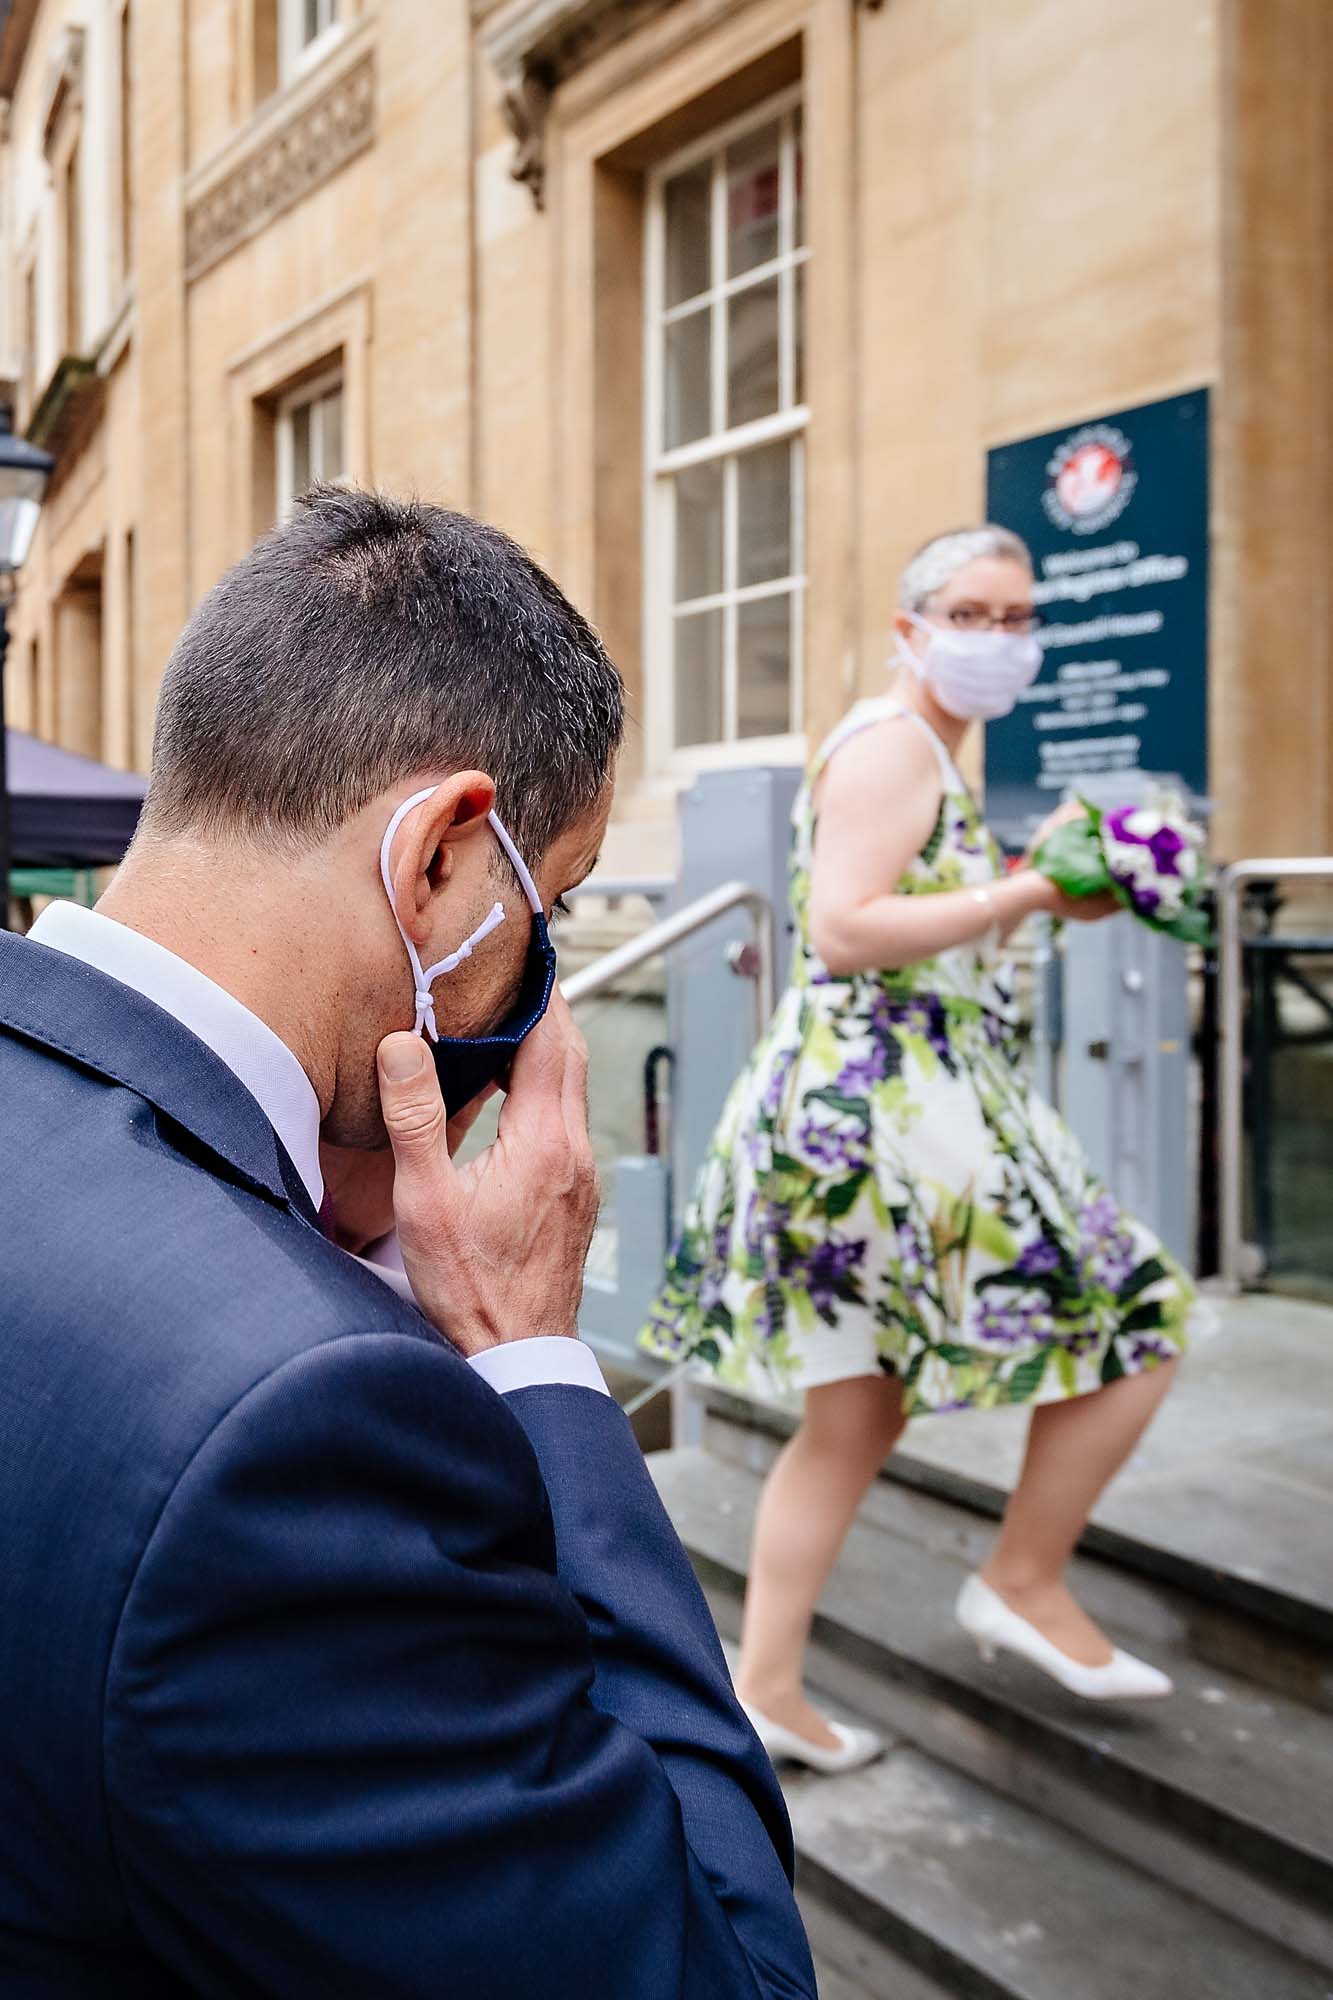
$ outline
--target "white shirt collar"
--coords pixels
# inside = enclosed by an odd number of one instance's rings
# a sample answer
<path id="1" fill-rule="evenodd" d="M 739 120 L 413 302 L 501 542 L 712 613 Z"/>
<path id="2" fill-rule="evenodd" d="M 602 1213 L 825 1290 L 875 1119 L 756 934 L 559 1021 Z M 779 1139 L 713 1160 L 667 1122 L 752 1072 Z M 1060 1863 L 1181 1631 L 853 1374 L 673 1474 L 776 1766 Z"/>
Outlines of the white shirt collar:
<path id="1" fill-rule="evenodd" d="M 29 934 L 34 941 L 79 960 L 142 994 L 185 1026 L 214 1052 L 254 1097 L 270 1121 L 318 1209 L 324 1192 L 318 1152 L 320 1116 L 318 1100 L 306 1073 L 288 1046 L 255 1014 L 198 969 L 154 941 L 109 918 L 69 902 L 55 902 L 42 912 Z"/>

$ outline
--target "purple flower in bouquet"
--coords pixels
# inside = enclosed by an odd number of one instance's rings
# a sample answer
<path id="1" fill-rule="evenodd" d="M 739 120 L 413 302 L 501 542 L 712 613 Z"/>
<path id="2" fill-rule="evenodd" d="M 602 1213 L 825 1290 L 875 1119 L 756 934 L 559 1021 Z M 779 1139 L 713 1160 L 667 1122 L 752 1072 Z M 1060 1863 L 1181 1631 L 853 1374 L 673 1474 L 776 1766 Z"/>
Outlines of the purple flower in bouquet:
<path id="1" fill-rule="evenodd" d="M 1151 803 L 1126 805 L 1105 813 L 1084 801 L 1083 811 L 1056 823 L 1040 840 L 1031 863 L 1068 895 L 1078 898 L 1112 891 L 1138 919 L 1187 943 L 1208 943 L 1210 929 L 1203 906 L 1202 830 L 1189 819 L 1183 799 L 1164 790 Z"/>
<path id="2" fill-rule="evenodd" d="M 1123 891 L 1135 913 L 1167 921 L 1177 918 L 1186 906 L 1188 894 L 1200 871 L 1195 831 L 1181 813 L 1173 815 L 1169 809 L 1123 807 L 1104 816 L 1101 832 L 1102 845 L 1111 879 Z"/>

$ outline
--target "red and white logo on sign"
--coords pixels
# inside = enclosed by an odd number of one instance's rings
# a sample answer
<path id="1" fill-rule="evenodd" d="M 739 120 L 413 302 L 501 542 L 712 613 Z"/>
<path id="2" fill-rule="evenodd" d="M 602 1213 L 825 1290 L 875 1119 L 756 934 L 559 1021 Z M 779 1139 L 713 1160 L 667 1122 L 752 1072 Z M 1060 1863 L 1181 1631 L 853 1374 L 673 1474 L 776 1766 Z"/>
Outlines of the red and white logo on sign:
<path id="1" fill-rule="evenodd" d="M 1057 527 L 1080 534 L 1099 532 L 1122 514 L 1137 484 L 1129 440 L 1113 425 L 1094 425 L 1083 428 L 1064 441 L 1047 465 L 1048 482 L 1044 498 L 1045 510 Z"/>

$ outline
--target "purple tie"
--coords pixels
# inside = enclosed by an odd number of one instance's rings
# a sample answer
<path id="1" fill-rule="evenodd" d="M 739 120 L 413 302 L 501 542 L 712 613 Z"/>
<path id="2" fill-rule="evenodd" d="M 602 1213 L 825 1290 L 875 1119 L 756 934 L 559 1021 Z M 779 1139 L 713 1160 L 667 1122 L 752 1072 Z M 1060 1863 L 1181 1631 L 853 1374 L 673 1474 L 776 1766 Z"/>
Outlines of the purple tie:
<path id="1" fill-rule="evenodd" d="M 331 1197 L 326 1187 L 318 1211 L 318 1220 L 321 1231 L 328 1240 L 336 1242 L 333 1205 Z"/>

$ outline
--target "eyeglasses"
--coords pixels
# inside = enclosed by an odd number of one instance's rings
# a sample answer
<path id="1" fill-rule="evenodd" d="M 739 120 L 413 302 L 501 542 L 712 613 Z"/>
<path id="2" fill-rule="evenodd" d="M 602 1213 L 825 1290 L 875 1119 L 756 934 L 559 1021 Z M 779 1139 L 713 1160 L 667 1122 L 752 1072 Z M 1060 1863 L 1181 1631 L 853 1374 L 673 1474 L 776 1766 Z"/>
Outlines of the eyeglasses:
<path id="1" fill-rule="evenodd" d="M 929 615 L 946 618 L 957 629 L 965 631 L 985 631 L 998 630 L 1017 635 L 1029 635 L 1041 625 L 1041 614 L 1033 607 L 1014 606 L 998 614 L 983 604 L 965 601 Z"/>

